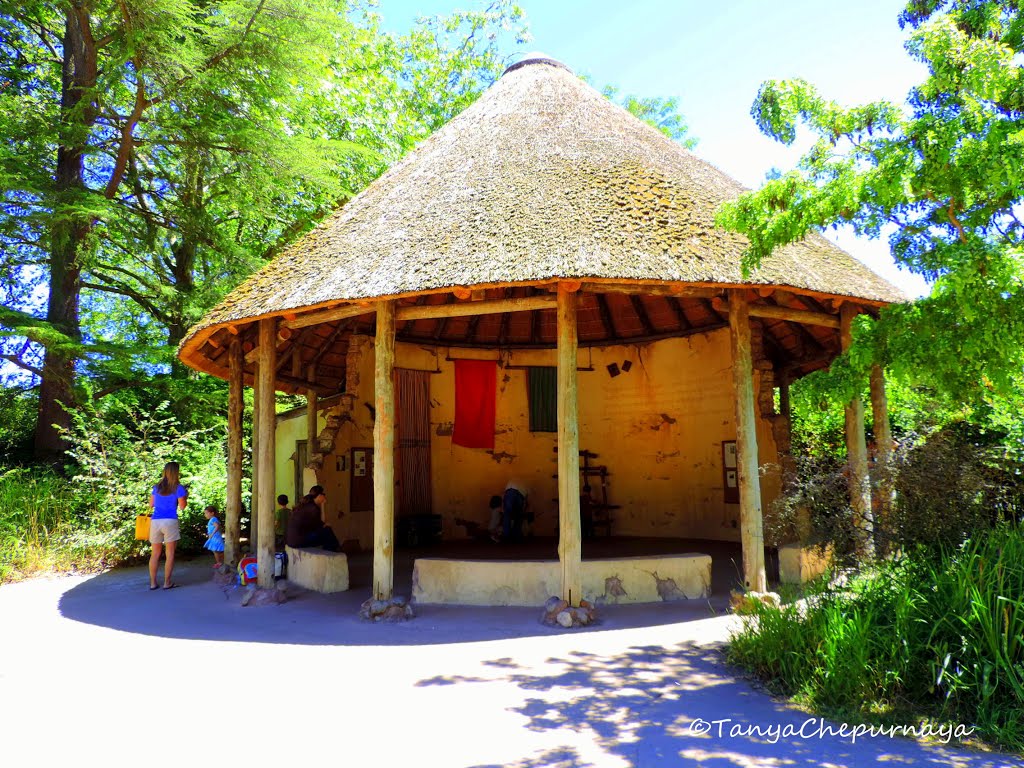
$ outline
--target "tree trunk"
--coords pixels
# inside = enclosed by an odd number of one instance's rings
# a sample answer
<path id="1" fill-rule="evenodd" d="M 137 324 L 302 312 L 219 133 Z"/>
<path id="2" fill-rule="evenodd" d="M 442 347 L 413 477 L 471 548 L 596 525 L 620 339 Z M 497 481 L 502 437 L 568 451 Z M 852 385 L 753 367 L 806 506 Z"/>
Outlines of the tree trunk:
<path id="1" fill-rule="evenodd" d="M 845 429 L 849 478 L 849 489 L 855 534 L 855 544 L 859 558 L 863 561 L 874 557 L 874 540 L 870 482 L 868 470 L 866 441 L 864 426 L 864 405 L 859 393 L 853 400 L 845 405 Z M 845 302 L 840 309 L 841 328 L 840 332 L 842 349 L 845 353 L 852 344 L 852 324 L 859 311 L 853 306 Z"/>
<path id="2" fill-rule="evenodd" d="M 79 311 L 83 257 L 93 225 L 92 218 L 79 212 L 84 198 L 89 192 L 84 181 L 84 155 L 87 130 L 95 121 L 95 109 L 91 103 L 83 110 L 81 102 L 96 80 L 96 52 L 92 40 L 87 12 L 71 8 L 66 17 L 62 79 L 60 142 L 57 152 L 54 211 L 50 232 L 49 294 L 46 320 L 76 345 L 81 339 Z M 37 458 L 58 462 L 67 445 L 59 430 L 70 427 L 70 416 L 66 409 L 75 407 L 74 387 L 76 352 L 65 344 L 47 346 L 41 377 L 38 418 L 34 439 L 35 454 Z"/>
<path id="3" fill-rule="evenodd" d="M 188 314 L 195 289 L 194 273 L 198 249 L 197 233 L 193 228 L 203 215 L 205 177 L 202 161 L 193 155 L 186 159 L 185 175 L 179 195 L 182 203 L 182 226 L 178 234 L 180 238 L 171 249 L 174 258 L 171 277 L 173 281 L 174 293 L 168 324 L 168 345 L 175 349 L 186 335 L 190 325 Z M 188 368 L 175 356 L 172 360 L 172 378 L 185 379 L 189 374 Z"/>

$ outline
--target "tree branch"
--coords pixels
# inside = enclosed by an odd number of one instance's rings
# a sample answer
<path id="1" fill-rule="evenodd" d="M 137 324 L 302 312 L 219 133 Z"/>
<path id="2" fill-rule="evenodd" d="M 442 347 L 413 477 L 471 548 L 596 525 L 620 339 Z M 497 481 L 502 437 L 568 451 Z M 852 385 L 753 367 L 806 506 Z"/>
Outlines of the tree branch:
<path id="1" fill-rule="evenodd" d="M 955 211 L 955 199 L 951 199 L 947 210 L 947 214 L 950 221 L 959 234 L 959 239 L 962 244 L 966 244 L 967 239 L 962 225 L 956 216 Z"/>
<path id="2" fill-rule="evenodd" d="M 121 129 L 121 138 L 114 167 L 105 189 L 104 194 L 107 199 L 113 199 L 117 189 L 123 180 L 134 145 L 133 131 L 143 113 L 152 103 L 145 95 L 145 88 L 143 79 L 136 63 L 136 87 L 135 102 L 131 113 Z"/>
<path id="3" fill-rule="evenodd" d="M 261 0 L 247 23 L 239 40 L 212 57 L 195 72 L 182 77 L 171 86 L 165 93 L 155 97 L 149 102 L 151 105 L 159 103 L 166 99 L 169 93 L 172 93 L 193 78 L 196 74 L 208 71 L 238 50 L 248 37 L 254 23 L 263 10 L 266 0 Z"/>
<path id="4" fill-rule="evenodd" d="M 130 298 L 138 304 L 156 319 L 167 324 L 169 318 L 149 299 L 140 293 L 131 289 L 126 286 L 116 284 L 106 285 L 82 282 L 82 287 L 88 289 L 120 295 Z"/>
<path id="5" fill-rule="evenodd" d="M 11 363 L 20 368 L 27 371 L 40 378 L 43 378 L 43 374 L 41 370 L 25 363 L 16 355 L 0 354 L 0 359 L 6 360 Z"/>

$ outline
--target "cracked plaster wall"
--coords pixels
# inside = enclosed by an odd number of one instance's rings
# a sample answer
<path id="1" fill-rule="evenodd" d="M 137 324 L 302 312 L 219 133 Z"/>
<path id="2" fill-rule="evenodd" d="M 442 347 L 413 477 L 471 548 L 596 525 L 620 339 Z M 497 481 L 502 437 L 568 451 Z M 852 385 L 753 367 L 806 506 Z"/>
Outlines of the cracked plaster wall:
<path id="1" fill-rule="evenodd" d="M 609 468 L 609 501 L 623 507 L 615 512 L 615 535 L 700 538 L 739 541 L 738 506 L 723 503 L 722 441 L 736 439 L 729 333 L 723 330 L 681 339 L 670 339 L 642 346 L 621 346 L 579 351 L 578 364 L 595 370 L 579 372 L 580 447 L 600 454 L 596 462 Z M 497 379 L 496 434 L 493 452 L 452 445 L 451 430 L 454 417 L 454 367 L 445 348 L 436 351 L 401 343 L 396 346 L 397 366 L 441 372 L 430 377 L 433 507 L 442 517 L 445 538 L 464 537 L 467 529 L 455 523 L 456 517 L 487 524 L 489 500 L 513 475 L 529 485 L 537 535 L 553 535 L 557 518 L 554 433 L 529 433 L 525 369 L 499 368 Z M 372 513 L 360 513 L 337 520 L 338 506 L 347 512 L 351 466 L 338 473 L 334 457 L 325 462 L 329 504 L 328 517 L 340 538 L 358 538 L 363 548 L 372 546 Z M 369 410 L 360 404 L 373 402 L 373 356 L 371 347 L 362 358 L 352 422 L 341 429 L 336 450 L 347 457 L 352 446 L 372 446 L 372 422 Z M 278 479 L 287 481 L 287 493 L 292 496 L 291 463 L 295 437 L 278 426 Z M 554 350 L 504 352 L 503 361 L 512 366 L 555 365 Z M 772 466 L 778 461 L 770 420 L 758 418 L 759 463 Z M 779 488 L 778 472 L 770 469 L 761 479 L 765 515 Z M 451 349 L 452 358 L 496 359 L 495 351 Z M 611 378 L 605 366 L 630 360 L 630 370 Z M 299 436 L 304 437 L 304 416 L 299 416 Z"/>

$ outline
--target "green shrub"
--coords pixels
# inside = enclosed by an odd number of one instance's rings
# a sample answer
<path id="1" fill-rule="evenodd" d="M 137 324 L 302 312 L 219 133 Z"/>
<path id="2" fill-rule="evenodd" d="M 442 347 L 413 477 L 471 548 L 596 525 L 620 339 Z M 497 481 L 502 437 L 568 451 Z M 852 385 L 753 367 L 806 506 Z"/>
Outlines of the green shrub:
<path id="1" fill-rule="evenodd" d="M 27 460 L 31 454 L 34 428 L 38 412 L 38 399 L 33 391 L 25 392 L 11 388 L 0 388 L 0 412 L 4 416 L 0 423 L 0 466 L 10 466 Z"/>
<path id="2" fill-rule="evenodd" d="M 907 436 L 896 445 L 893 462 L 894 500 L 889 517 L 873 521 L 873 535 L 880 552 L 912 548 L 917 545 L 957 545 L 977 531 L 988 528 L 1000 520 L 1020 520 L 1024 514 L 1024 465 L 1008 456 L 1004 447 L 979 434 L 977 428 L 962 422 L 949 425 L 926 436 Z M 857 534 L 849 499 L 848 469 L 842 459 L 820 457 L 795 457 L 795 470 L 785 493 L 776 500 L 765 520 L 766 539 L 779 542 L 799 541 L 805 544 L 831 543 L 842 564 L 853 566 L 860 562 L 854 556 Z"/>
<path id="3" fill-rule="evenodd" d="M 958 546 L 917 547 L 897 561 L 884 563 L 840 588 L 821 586 L 810 591 L 804 602 L 775 607 L 760 605 L 730 641 L 729 659 L 757 675 L 776 691 L 793 696 L 823 714 L 855 715 L 870 721 L 900 724 L 919 719 L 976 726 L 978 736 L 999 747 L 1021 750 L 1024 744 L 1024 529 L 1004 523 Z"/>
<path id="4" fill-rule="evenodd" d="M 88 519 L 88 511 L 81 507 L 82 501 L 67 480 L 47 470 L 28 468 L 16 468 L 0 472 L 0 582 L 43 570 L 86 568 L 98 562 L 105 562 L 112 554 L 103 547 L 93 547 L 79 535 L 82 531 L 82 521 Z"/>
<path id="5" fill-rule="evenodd" d="M 199 547 L 205 539 L 205 521 L 201 510 L 208 504 L 223 510 L 226 491 L 226 471 L 223 430 L 219 428 L 182 430 L 165 401 L 150 413 L 133 411 L 115 418 L 109 411 L 120 407 L 117 401 L 104 402 L 103 406 L 79 410 L 72 415 L 68 455 L 76 460 L 77 468 L 71 479 L 89 501 L 93 527 L 122 542 L 132 541 L 136 514 L 147 511 L 152 488 L 160 479 L 164 465 L 171 460 L 181 464 L 181 482 L 189 488 L 189 504 L 180 516 L 183 547 Z"/>
<path id="6" fill-rule="evenodd" d="M 894 478 L 896 497 L 890 520 L 878 523 L 877 537 L 895 547 L 908 547 L 918 544 L 939 544 L 958 545 L 979 530 L 987 528 L 1002 519 L 1018 520 L 1024 508 L 1024 469 L 1018 462 L 1007 457 L 1005 448 L 980 435 L 976 427 L 962 422 L 950 425 L 929 435 L 926 439 L 902 443 L 895 455 Z"/>

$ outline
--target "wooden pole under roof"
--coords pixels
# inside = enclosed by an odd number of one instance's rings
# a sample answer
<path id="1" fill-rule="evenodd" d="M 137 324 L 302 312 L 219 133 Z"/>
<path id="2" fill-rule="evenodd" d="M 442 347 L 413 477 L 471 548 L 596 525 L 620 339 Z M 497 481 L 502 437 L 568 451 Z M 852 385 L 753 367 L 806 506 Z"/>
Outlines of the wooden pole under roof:
<path id="1" fill-rule="evenodd" d="M 395 351 L 396 307 L 395 301 L 390 300 L 377 303 L 374 391 L 375 395 L 374 448 L 374 473 L 373 477 L 374 513 L 373 597 L 378 600 L 390 600 L 393 596 L 394 485 L 395 479 L 394 447 L 395 443 L 395 402 L 393 372 Z"/>
<path id="2" fill-rule="evenodd" d="M 557 420 L 558 432 L 557 457 L 559 512 L 559 543 L 558 548 L 563 598 L 573 606 L 578 606 L 582 598 L 579 442 L 577 395 L 577 293 L 559 289 L 557 299 Z"/>
<path id="3" fill-rule="evenodd" d="M 268 318 L 259 321 L 259 349 L 255 398 L 259 403 L 259 420 L 255 430 L 259 435 L 259 446 L 256 462 L 259 468 L 257 502 L 253 505 L 258 533 L 256 553 L 258 574 L 257 583 L 260 588 L 270 589 L 274 587 L 274 552 L 275 466 L 275 393 L 276 319 Z"/>
<path id="4" fill-rule="evenodd" d="M 737 467 L 740 503 L 740 529 L 742 549 L 744 583 L 747 590 L 765 592 L 767 587 L 764 556 L 762 506 L 758 465 L 758 452 L 749 305 L 741 290 L 730 290 L 728 307 L 735 396 L 737 443 Z"/>
<path id="5" fill-rule="evenodd" d="M 224 530 L 225 547 L 224 562 L 228 568 L 234 569 L 240 558 L 243 429 L 244 395 L 242 353 L 240 341 L 236 338 L 231 341 L 228 351 L 229 363 L 229 388 L 227 430 L 228 434 L 227 449 L 227 470 Z"/>

